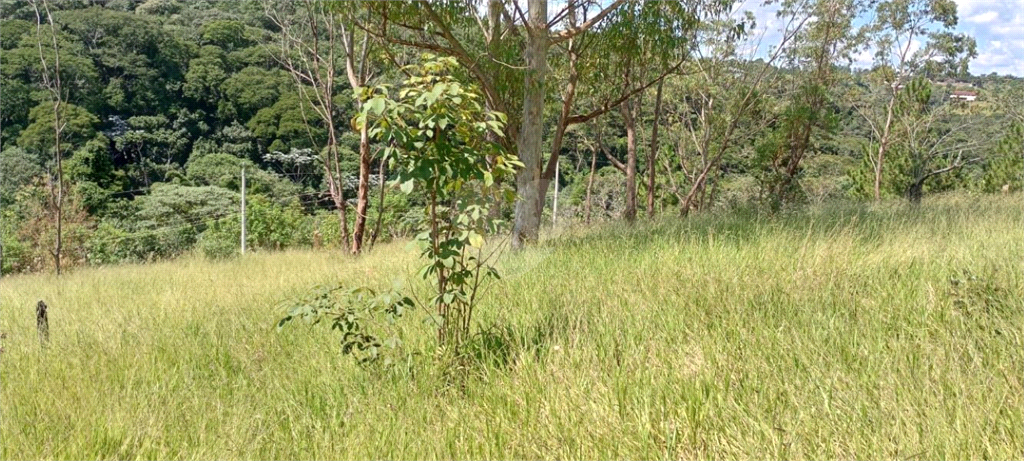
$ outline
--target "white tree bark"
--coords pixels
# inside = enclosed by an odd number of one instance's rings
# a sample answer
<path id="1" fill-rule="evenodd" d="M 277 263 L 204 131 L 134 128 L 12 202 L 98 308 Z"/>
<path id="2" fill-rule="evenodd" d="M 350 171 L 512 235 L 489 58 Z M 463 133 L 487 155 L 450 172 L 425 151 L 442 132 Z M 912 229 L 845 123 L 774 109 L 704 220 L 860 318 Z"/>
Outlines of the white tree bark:
<path id="1" fill-rule="evenodd" d="M 540 223 L 540 215 L 538 207 L 541 175 L 544 100 L 547 69 L 547 56 L 550 43 L 547 28 L 547 0 L 528 0 L 528 34 L 525 55 L 528 67 L 525 74 L 524 97 L 522 125 L 517 142 L 519 160 L 525 165 L 517 176 L 517 187 L 519 198 L 516 204 L 512 243 L 514 248 L 520 248 L 537 240 Z"/>

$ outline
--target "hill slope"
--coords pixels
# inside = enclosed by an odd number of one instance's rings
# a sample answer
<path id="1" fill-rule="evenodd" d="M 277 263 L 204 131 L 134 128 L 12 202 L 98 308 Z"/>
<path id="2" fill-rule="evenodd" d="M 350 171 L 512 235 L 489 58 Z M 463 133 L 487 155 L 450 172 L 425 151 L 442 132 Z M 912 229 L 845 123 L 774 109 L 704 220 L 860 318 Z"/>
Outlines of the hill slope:
<path id="1" fill-rule="evenodd" d="M 413 273 L 416 257 L 401 245 L 385 246 L 360 259 L 310 252 L 259 254 L 229 262 L 194 260 L 78 271 L 60 279 L 39 275 L 6 278 L 0 287 L 0 329 L 7 334 L 0 357 L 1 458 L 903 458 L 1013 458 L 1021 454 L 1024 356 L 1021 208 L 1019 198 L 956 196 L 932 199 L 916 211 L 901 205 L 813 209 L 773 218 L 737 214 L 596 230 L 566 235 L 500 261 L 507 278 L 490 288 L 479 312 L 484 331 L 477 344 L 483 355 L 463 387 L 448 387 L 430 355 L 431 333 L 416 314 L 399 325 L 409 360 L 389 369 L 362 369 L 340 354 L 336 339 L 324 328 L 292 327 L 275 332 L 281 302 L 317 284 L 336 281 L 383 286 Z M 51 346 L 42 353 L 35 334 L 33 306 L 39 298 L 51 304 Z"/>

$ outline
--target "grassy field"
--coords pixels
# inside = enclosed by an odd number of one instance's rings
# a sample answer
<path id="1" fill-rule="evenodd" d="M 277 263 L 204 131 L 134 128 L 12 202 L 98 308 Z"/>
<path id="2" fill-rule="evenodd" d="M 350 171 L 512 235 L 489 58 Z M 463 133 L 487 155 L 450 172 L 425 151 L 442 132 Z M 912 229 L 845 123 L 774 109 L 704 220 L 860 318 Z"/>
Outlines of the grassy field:
<path id="1" fill-rule="evenodd" d="M 462 386 L 449 386 L 431 354 L 432 333 L 416 313 L 399 325 L 409 360 L 389 369 L 363 369 L 341 354 L 332 332 L 299 324 L 277 332 L 274 323 L 284 314 L 279 303 L 319 283 L 344 282 L 384 287 L 415 272 L 416 255 L 398 242 L 358 259 L 317 252 L 258 254 L 224 263 L 190 259 L 152 265 L 81 269 L 59 279 L 48 275 L 10 277 L 0 283 L 0 331 L 6 333 L 0 365 L 0 455 L 3 459 L 296 458 L 511 458 L 660 459 L 699 458 L 1020 459 L 1024 454 L 1024 265 L 1024 215 L 1019 197 L 952 196 L 928 199 L 918 211 L 899 204 L 815 208 L 772 218 L 740 213 L 570 232 L 500 261 L 506 278 L 489 289 L 480 308 L 481 348 L 491 354 L 474 365 Z M 51 304 L 51 344 L 44 353 L 35 334 L 34 305 L 41 298 Z"/>

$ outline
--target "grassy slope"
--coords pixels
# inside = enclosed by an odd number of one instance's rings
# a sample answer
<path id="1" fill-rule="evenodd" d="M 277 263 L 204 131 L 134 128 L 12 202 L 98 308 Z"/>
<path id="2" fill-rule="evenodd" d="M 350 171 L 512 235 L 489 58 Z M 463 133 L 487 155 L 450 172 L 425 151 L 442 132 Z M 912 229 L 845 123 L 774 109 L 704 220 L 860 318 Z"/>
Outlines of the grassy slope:
<path id="1" fill-rule="evenodd" d="M 363 370 L 342 357 L 329 331 L 298 326 L 277 334 L 272 326 L 281 313 L 276 303 L 314 284 L 336 280 L 383 285 L 412 273 L 416 258 L 401 245 L 387 246 L 360 260 L 309 252 L 256 255 L 219 264 L 191 259 L 161 264 L 81 270 L 59 280 L 49 276 L 19 276 L 2 282 L 0 329 L 8 334 L 0 361 L 0 456 L 4 458 L 820 458 L 1018 458 L 1024 450 L 1024 343 L 1022 210 L 1019 200 L 999 197 L 945 197 L 912 212 L 901 206 L 816 209 L 774 219 L 737 216 L 671 220 L 630 229 L 615 227 L 562 238 L 502 261 L 507 278 L 490 289 L 481 311 L 497 360 L 477 367 L 464 389 L 445 389 L 429 358 L 388 372 Z M 52 305 L 52 346 L 41 354 L 34 330 L 33 303 L 42 298 Z M 432 337 L 425 326 L 410 318 L 401 326 L 410 349 L 426 348 Z M 965 269 L 981 277 L 953 297 L 949 279 Z"/>

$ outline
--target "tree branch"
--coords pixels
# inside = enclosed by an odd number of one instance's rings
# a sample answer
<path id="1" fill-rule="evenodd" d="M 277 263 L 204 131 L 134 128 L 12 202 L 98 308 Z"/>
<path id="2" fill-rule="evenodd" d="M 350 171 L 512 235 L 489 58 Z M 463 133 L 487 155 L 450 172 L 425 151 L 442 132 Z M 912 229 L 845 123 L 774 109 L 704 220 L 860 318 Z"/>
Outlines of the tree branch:
<path id="1" fill-rule="evenodd" d="M 656 78 L 623 94 L 619 97 L 611 101 L 607 101 L 598 108 L 588 113 L 584 114 L 573 115 L 567 119 L 567 126 L 581 123 L 585 123 L 595 118 L 600 116 L 617 107 L 630 98 L 638 93 L 644 91 L 663 79 L 667 76 L 681 67 L 685 61 L 681 60 Z"/>
<path id="2" fill-rule="evenodd" d="M 551 35 L 550 40 L 553 45 L 567 40 L 587 31 L 613 11 L 623 4 L 626 0 L 615 0 L 612 4 L 606 7 L 592 18 L 586 21 L 577 27 L 572 27 L 557 33 Z"/>

